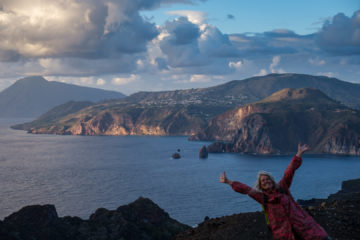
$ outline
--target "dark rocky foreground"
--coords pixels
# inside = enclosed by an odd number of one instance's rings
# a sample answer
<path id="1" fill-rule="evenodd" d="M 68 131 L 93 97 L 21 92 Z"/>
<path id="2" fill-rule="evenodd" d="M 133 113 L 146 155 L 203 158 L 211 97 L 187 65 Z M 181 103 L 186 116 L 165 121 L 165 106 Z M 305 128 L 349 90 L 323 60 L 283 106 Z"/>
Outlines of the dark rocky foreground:
<path id="1" fill-rule="evenodd" d="M 140 198 L 134 202 L 112 211 L 100 208 L 86 220 L 75 217 L 63 217 L 59 218 L 53 205 L 33 206 L 28 206 L 0 221 L 0 240 L 7 240 L 107 240 L 117 239 L 125 240 L 150 239 L 197 240 L 237 240 L 242 239 L 247 240 L 272 239 L 271 234 L 268 230 L 265 222 L 263 213 L 259 212 L 244 213 L 212 219 L 207 219 L 195 228 L 191 228 L 170 218 L 168 214 L 149 199 Z M 343 240 L 360 239 L 360 179 L 343 182 L 342 188 L 338 193 L 332 194 L 326 199 L 298 200 L 304 207 L 326 230 L 334 240 Z"/>
<path id="2" fill-rule="evenodd" d="M 333 240 L 345 240 L 360 239 L 360 179 L 345 181 L 342 184 L 342 188 L 338 193 L 332 194 L 326 199 L 322 199 L 300 200 L 298 201 L 314 218 L 326 230 Z M 271 234 L 268 229 L 262 212 L 252 212 L 250 213 L 244 213 L 218 218 L 206 220 L 196 228 L 187 230 L 177 235 L 173 240 L 249 240 L 272 239 Z"/>
<path id="3" fill-rule="evenodd" d="M 5 218 L 3 222 L 0 221 L 0 239 L 3 240 L 99 240 L 118 240 L 137 239 L 146 240 L 155 239 L 162 240 L 171 239 L 176 234 L 190 227 L 170 218 L 168 214 L 149 199 L 144 198 L 140 198 L 128 205 L 122 206 L 113 211 L 102 208 L 98 209 L 95 213 L 90 216 L 89 220 L 83 220 L 77 217 L 63 217 L 59 218 L 53 205 L 45 205 L 27 206 Z"/>

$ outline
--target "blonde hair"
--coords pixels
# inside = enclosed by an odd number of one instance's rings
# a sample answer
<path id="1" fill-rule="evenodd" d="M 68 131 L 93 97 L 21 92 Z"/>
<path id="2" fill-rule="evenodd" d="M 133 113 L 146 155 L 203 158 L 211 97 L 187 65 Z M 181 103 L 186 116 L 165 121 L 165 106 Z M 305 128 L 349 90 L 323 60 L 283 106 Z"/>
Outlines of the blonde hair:
<path id="1" fill-rule="evenodd" d="M 270 172 L 263 171 L 259 171 L 258 174 L 257 179 L 255 183 L 255 187 L 254 188 L 259 191 L 263 191 L 261 187 L 260 177 L 263 176 L 268 176 L 273 183 L 275 188 L 278 188 L 278 184 L 276 183 L 274 178 Z"/>

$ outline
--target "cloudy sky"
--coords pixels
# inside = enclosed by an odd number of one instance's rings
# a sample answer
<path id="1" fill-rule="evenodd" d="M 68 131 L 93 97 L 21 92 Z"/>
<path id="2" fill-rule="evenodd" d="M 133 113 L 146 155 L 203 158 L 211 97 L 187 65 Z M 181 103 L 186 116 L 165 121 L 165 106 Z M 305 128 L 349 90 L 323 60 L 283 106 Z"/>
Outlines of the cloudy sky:
<path id="1" fill-rule="evenodd" d="M 30 75 L 41 75 L 52 81 L 59 81 L 86 86 L 115 90 L 128 94 L 140 91 L 146 91 L 196 88 L 216 85 L 227 81 L 274 73 L 301 73 L 334 77 L 347 81 L 360 83 L 360 0 L 303 0 L 299 1 L 275 0 L 94 0 L 0 0 L 0 90 L 6 88 L 16 80 Z"/>

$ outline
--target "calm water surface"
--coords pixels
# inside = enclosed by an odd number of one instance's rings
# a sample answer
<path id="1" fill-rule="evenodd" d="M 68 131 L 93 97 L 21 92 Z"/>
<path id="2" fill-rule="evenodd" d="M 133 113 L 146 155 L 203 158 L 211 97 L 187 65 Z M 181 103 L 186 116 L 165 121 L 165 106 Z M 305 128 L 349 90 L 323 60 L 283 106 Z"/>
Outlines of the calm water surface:
<path id="1" fill-rule="evenodd" d="M 218 217 L 235 213 L 261 210 L 260 206 L 248 197 L 232 191 L 230 187 L 218 182 L 220 172 L 225 171 L 230 179 L 242 181 L 252 186 L 256 179 L 256 175 L 259 170 L 271 171 L 278 181 L 292 156 L 265 157 L 234 154 L 210 154 L 207 160 L 198 159 L 198 151 L 205 142 L 189 142 L 186 137 L 156 137 L 134 136 L 121 137 L 101 136 L 75 136 L 33 135 L 10 129 L 9 125 L 26 121 L 22 119 L 1 119 L 0 126 L 0 220 L 8 215 L 26 205 L 39 204 L 54 204 L 60 216 L 79 216 L 86 219 L 99 207 L 113 209 L 133 201 L 141 196 L 150 198 L 174 218 L 183 223 L 194 225 L 201 222 L 205 216 Z M 324 198 L 340 189 L 342 180 L 359 178 L 360 157 L 313 156 L 305 155 L 303 164 L 296 174 L 291 189 L 295 199 Z M 181 159 L 173 160 L 170 155 L 180 148 Z"/>

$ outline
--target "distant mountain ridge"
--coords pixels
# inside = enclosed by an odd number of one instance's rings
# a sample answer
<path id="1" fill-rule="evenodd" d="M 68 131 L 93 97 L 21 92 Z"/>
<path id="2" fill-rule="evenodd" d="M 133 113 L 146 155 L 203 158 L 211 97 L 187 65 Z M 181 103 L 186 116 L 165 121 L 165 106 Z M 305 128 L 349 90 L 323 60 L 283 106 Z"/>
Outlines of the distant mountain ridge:
<path id="1" fill-rule="evenodd" d="M 260 101 L 242 106 L 226 112 L 212 119 L 206 129 L 191 137 L 192 140 L 221 141 L 209 146 L 209 152 L 236 152 L 266 154 L 290 154 L 291 150 L 295 151 L 299 142 L 307 143 L 311 146 L 313 153 L 343 154 L 350 155 L 360 155 L 360 111 L 349 108 L 331 99 L 320 91 L 316 89 L 302 88 L 304 89 L 283 89 Z"/>
<path id="2" fill-rule="evenodd" d="M 36 117 L 44 113 L 54 107 L 69 101 L 89 101 L 96 102 L 109 99 L 117 99 L 125 97 L 125 95 L 119 92 L 103 90 L 94 88 L 84 87 L 59 82 L 49 81 L 40 76 L 34 76 L 21 79 L 17 81 L 12 85 L 0 93 L 0 117 Z"/>
<path id="3" fill-rule="evenodd" d="M 334 148 L 341 146 L 339 139 L 353 143 L 357 138 L 356 118 L 351 117 L 354 112 L 357 117 L 358 112 L 339 103 L 353 100 L 347 104 L 354 106 L 360 106 L 360 101 L 357 92 L 359 85 L 325 77 L 317 77 L 308 75 L 290 74 L 272 74 L 267 76 L 248 79 L 241 81 L 235 81 L 209 88 L 146 93 L 144 91 L 116 101 L 109 101 L 87 106 L 81 106 L 76 103 L 60 106 L 55 112 L 57 117 L 47 120 L 51 112 L 43 115 L 33 122 L 14 126 L 13 128 L 26 130 L 31 133 L 69 134 L 76 135 L 157 135 L 161 136 L 174 135 L 194 136 L 191 139 L 228 141 L 235 145 L 234 138 L 242 126 L 246 126 L 248 132 L 256 136 L 249 124 L 258 126 L 267 121 L 274 122 L 279 130 L 288 129 L 289 134 L 294 127 L 298 131 L 300 126 L 307 125 L 313 127 L 312 132 L 318 134 L 316 139 L 320 140 L 320 135 L 333 132 L 335 137 L 330 152 L 335 153 L 343 153 L 347 151 Z M 310 83 L 321 87 L 339 98 L 335 101 L 333 100 L 319 90 L 309 89 L 298 91 L 285 89 L 276 93 L 272 92 L 278 87 L 296 85 L 306 85 Z M 282 153 L 286 150 L 273 147 L 267 150 L 261 147 L 266 145 L 266 140 L 255 148 L 255 141 L 251 143 L 253 147 L 243 148 L 231 148 L 235 151 L 270 153 Z M 343 128 L 338 126 L 345 126 L 349 129 L 355 129 L 354 135 L 349 134 L 345 139 L 343 134 L 337 135 Z M 249 119 L 249 123 L 239 126 L 244 117 L 255 112 L 254 118 Z M 285 137 L 283 146 L 294 150 L 293 142 L 286 142 L 290 139 Z M 326 108 L 330 108 L 339 111 L 336 116 L 341 124 L 333 125 L 337 121 L 334 114 Z M 325 121 L 326 117 L 331 117 L 331 124 Z M 275 111 L 275 115 L 268 114 L 270 110 Z M 304 112 L 303 116 L 297 116 L 298 112 Z M 252 104 L 248 103 L 249 99 L 254 99 Z M 349 122 L 342 116 L 349 116 Z M 261 100 L 262 95 L 269 97 Z M 341 94 L 348 90 L 348 94 Z M 243 145 L 248 144 L 247 139 Z M 335 126 L 336 130 L 330 129 Z M 271 136 L 276 135 L 273 131 Z M 292 119 L 303 119 L 298 121 Z M 206 129 L 211 127 L 211 131 Z"/>
<path id="4" fill-rule="evenodd" d="M 161 105 L 178 104 L 190 105 L 192 104 L 215 105 L 223 105 L 230 109 L 237 106 L 257 101 L 263 99 L 280 90 L 286 88 L 317 88 L 331 98 L 340 102 L 350 107 L 360 109 L 360 84 L 358 84 L 342 81 L 338 79 L 321 76 L 316 76 L 301 74 L 285 73 L 287 74 L 272 74 L 265 76 L 260 76 L 249 78 L 242 80 L 235 80 L 216 86 L 205 88 L 156 92 L 140 92 L 133 94 L 126 98 L 126 101 L 147 104 L 157 104 Z"/>

